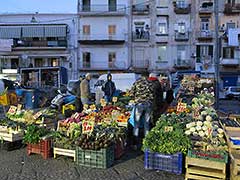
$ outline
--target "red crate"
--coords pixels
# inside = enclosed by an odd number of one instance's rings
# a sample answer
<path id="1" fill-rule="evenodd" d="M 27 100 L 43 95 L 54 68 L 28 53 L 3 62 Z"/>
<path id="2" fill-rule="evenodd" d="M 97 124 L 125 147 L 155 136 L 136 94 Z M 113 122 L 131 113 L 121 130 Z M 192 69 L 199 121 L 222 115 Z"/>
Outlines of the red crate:
<path id="1" fill-rule="evenodd" d="M 52 141 L 50 140 L 42 140 L 37 144 L 27 144 L 27 154 L 29 155 L 33 153 L 34 154 L 38 154 L 43 155 L 41 156 L 45 159 L 49 159 L 48 158 L 52 157 L 53 154 L 52 149 Z"/>
<path id="2" fill-rule="evenodd" d="M 126 141 L 122 138 L 118 140 L 117 141 L 114 148 L 114 155 L 115 159 L 119 159 L 124 155 L 126 146 L 125 143 L 126 145 Z"/>

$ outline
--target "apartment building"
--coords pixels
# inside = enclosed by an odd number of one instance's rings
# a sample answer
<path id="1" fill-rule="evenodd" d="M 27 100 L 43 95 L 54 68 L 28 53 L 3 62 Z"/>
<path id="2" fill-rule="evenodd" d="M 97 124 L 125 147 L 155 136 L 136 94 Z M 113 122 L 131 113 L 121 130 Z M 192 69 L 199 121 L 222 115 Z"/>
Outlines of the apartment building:
<path id="1" fill-rule="evenodd" d="M 68 68 L 68 75 L 70 78 L 74 78 L 78 77 L 77 66 L 76 62 L 77 56 L 77 32 L 76 32 L 78 21 L 75 14 L 37 14 L 0 14 L 0 53 L 1 73 L 6 69 L 16 69 L 24 67 L 43 67 L 48 66 L 52 67 L 57 66 L 62 66 Z"/>
<path id="2" fill-rule="evenodd" d="M 87 0 L 78 0 L 78 13 L 80 22 L 79 25 L 79 38 L 78 36 L 79 48 L 78 50 L 79 54 L 79 62 L 78 66 L 80 73 L 82 73 L 90 71 L 94 72 L 121 71 L 126 71 L 129 67 L 129 44 L 128 44 L 130 36 L 129 35 L 129 10 L 128 6 L 129 6 L 128 0 L 97 0 L 93 1 Z"/>
<path id="3" fill-rule="evenodd" d="M 219 14 L 219 42 L 221 47 L 220 60 L 220 68 L 221 86 L 223 87 L 240 85 L 240 69 L 239 65 L 240 61 L 240 48 L 239 43 L 240 37 L 239 39 L 240 33 L 240 0 L 224 0 L 219 6 L 220 13 Z"/>

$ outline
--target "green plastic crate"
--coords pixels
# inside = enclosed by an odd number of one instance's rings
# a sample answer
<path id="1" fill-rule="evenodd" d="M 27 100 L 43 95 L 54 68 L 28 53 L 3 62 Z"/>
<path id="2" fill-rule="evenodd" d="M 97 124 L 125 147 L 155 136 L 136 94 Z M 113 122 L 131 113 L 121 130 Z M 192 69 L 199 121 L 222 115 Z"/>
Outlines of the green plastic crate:
<path id="1" fill-rule="evenodd" d="M 84 150 L 78 147 L 77 146 L 76 153 L 76 162 L 78 165 L 95 168 L 103 168 L 105 169 L 111 167 L 114 162 L 114 146 L 112 146 L 107 148 L 98 150 Z"/>
<path id="2" fill-rule="evenodd" d="M 193 158 L 197 158 L 209 160 L 214 161 L 227 163 L 228 161 L 228 153 L 226 152 L 222 152 L 208 151 L 192 150 L 188 150 L 188 156 Z"/>

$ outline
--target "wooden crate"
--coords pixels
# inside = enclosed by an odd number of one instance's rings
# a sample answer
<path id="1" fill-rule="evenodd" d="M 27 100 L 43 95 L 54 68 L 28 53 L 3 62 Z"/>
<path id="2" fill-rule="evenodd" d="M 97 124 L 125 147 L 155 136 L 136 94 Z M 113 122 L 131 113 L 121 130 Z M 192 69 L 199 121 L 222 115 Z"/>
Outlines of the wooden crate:
<path id="1" fill-rule="evenodd" d="M 186 159 L 185 168 L 186 166 L 186 173 L 185 180 L 191 180 L 189 179 L 198 180 L 220 180 L 218 179 L 225 180 L 226 178 L 226 165 L 225 163 L 207 160 L 196 158 L 192 158 L 187 156 Z"/>
<path id="2" fill-rule="evenodd" d="M 19 132 L 15 134 L 1 131 L 0 134 L 0 139 L 4 139 L 2 140 L 10 142 L 18 141 L 23 139 L 24 133 L 23 132 Z"/>
<path id="3" fill-rule="evenodd" d="M 230 168 L 230 172 L 231 180 L 240 180 L 240 154 L 234 152 L 230 154 L 231 161 Z"/>
<path id="4" fill-rule="evenodd" d="M 225 127 L 224 130 L 228 146 L 229 150 L 229 153 L 237 152 L 237 150 L 240 154 L 240 145 L 234 145 L 234 144 L 230 139 L 230 137 L 234 139 L 235 140 L 240 140 L 240 128 L 236 127 Z"/>
<path id="5" fill-rule="evenodd" d="M 72 150 L 59 148 L 54 147 L 53 151 L 54 155 L 54 159 L 55 157 L 56 159 L 57 155 L 61 155 L 71 157 L 75 158 L 74 159 L 74 163 L 76 160 L 76 150 Z"/>

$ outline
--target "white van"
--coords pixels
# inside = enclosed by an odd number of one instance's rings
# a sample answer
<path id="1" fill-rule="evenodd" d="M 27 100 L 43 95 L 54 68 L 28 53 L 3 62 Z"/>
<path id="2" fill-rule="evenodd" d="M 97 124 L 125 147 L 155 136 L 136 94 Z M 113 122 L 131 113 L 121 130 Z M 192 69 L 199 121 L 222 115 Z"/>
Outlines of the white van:
<path id="1" fill-rule="evenodd" d="M 138 74 L 132 73 L 117 73 L 115 74 L 111 74 L 112 76 L 112 80 L 115 84 L 117 90 L 121 90 L 123 92 L 127 92 L 125 91 L 130 90 L 133 84 L 140 76 Z M 100 88 L 107 80 L 107 74 L 104 74 L 100 76 L 94 86 L 96 87 L 94 88 Z"/>

